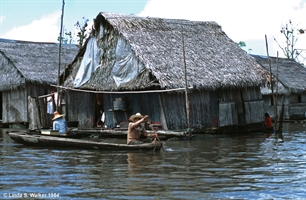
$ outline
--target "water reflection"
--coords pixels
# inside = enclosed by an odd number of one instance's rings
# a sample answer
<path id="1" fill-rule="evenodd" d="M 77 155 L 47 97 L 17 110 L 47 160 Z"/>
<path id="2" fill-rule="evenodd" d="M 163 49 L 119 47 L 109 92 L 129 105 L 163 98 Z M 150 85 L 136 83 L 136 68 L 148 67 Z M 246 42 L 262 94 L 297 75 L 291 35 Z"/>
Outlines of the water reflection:
<path id="1" fill-rule="evenodd" d="M 198 136 L 191 141 L 169 140 L 164 143 L 164 151 L 158 152 L 127 152 L 62 149 L 27 147 L 14 143 L 3 130 L 0 134 L 0 146 L 1 150 L 0 175 L 1 184 L 0 189 L 0 200 L 5 192 L 14 194 L 27 192 L 44 193 L 59 193 L 60 197 L 66 199 L 90 199 L 94 198 L 105 199 L 235 199 L 303 199 L 306 194 L 304 187 L 306 175 L 306 167 L 305 126 L 301 124 L 284 124 L 284 142 L 275 139 L 274 135 L 268 136 L 264 133 L 226 136 L 214 136 L 210 135 Z"/>

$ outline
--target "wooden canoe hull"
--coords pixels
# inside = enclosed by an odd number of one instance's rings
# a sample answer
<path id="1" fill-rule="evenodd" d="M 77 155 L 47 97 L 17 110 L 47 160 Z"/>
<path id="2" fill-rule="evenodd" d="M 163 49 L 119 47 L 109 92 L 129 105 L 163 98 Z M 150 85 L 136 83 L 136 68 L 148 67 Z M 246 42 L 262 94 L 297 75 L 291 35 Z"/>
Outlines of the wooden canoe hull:
<path id="1" fill-rule="evenodd" d="M 118 138 L 126 138 L 127 136 L 127 129 L 74 129 L 73 128 L 72 133 L 76 135 L 81 135 L 85 136 L 94 135 L 101 137 Z M 165 131 L 159 130 L 156 132 L 161 140 L 166 140 L 170 138 L 183 138 L 187 136 L 186 132 L 174 131 Z M 149 133 L 154 133 L 153 131 L 149 130 L 146 131 Z"/>
<path id="2" fill-rule="evenodd" d="M 127 129 L 100 129 L 102 128 L 86 129 L 72 128 L 70 134 L 66 137 L 75 138 L 87 137 L 108 138 L 126 138 L 127 136 Z M 178 131 L 167 131 L 159 130 L 155 133 L 157 133 L 161 141 L 162 140 L 166 140 L 170 138 L 183 138 L 188 137 L 187 133 L 186 132 Z M 34 131 L 27 131 L 31 133 L 28 134 L 34 134 L 36 133 L 46 135 L 59 136 L 58 132 L 54 131 L 50 129 L 38 129 Z M 146 131 L 149 133 L 154 133 L 153 131 L 149 130 Z"/>
<path id="3" fill-rule="evenodd" d="M 119 150 L 154 151 L 159 151 L 162 146 L 162 142 L 151 143 L 147 143 L 136 145 L 119 144 L 115 143 L 110 143 L 100 142 L 82 139 L 69 138 L 63 137 L 59 137 L 40 135 L 30 135 L 26 133 L 22 132 L 8 132 L 11 139 L 18 143 L 26 145 L 35 146 L 52 147 L 67 148 L 84 149 L 107 150 Z"/>

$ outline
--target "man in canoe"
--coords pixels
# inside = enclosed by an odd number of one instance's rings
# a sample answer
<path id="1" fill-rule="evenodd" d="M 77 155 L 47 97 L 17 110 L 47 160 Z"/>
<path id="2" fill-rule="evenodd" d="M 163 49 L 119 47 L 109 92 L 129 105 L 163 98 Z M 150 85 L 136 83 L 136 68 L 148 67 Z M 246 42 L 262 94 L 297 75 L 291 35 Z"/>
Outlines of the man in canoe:
<path id="1" fill-rule="evenodd" d="M 65 115 L 59 114 L 56 110 L 54 113 L 54 118 L 52 119 L 53 123 L 53 130 L 55 130 L 59 131 L 59 134 L 66 134 L 68 135 L 71 131 L 71 129 L 66 127 L 66 120 L 62 117 Z"/>
<path id="2" fill-rule="evenodd" d="M 153 142 L 156 142 L 156 140 L 158 137 L 158 135 L 156 133 L 150 134 L 147 132 L 144 126 L 144 123 L 148 117 L 148 115 L 146 115 L 144 116 L 139 113 L 135 113 L 137 114 L 130 116 L 129 120 L 131 121 L 128 126 L 127 143 L 129 145 L 133 145 L 145 143 L 151 143 L 152 141 L 152 138 L 154 138 L 154 140 Z M 140 140 L 140 136 L 142 135 L 148 137 L 148 138 L 144 140 Z"/>

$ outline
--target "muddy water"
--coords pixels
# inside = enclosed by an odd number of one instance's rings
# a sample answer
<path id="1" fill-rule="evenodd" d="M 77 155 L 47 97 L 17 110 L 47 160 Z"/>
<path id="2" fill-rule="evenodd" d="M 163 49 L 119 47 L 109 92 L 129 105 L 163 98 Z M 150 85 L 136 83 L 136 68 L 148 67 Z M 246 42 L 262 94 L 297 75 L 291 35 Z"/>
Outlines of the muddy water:
<path id="1" fill-rule="evenodd" d="M 44 199 L 175 199 L 302 199 L 306 197 L 306 137 L 304 124 L 284 124 L 284 142 L 261 133 L 225 136 L 198 135 L 192 140 L 170 140 L 164 142 L 164 151 L 158 152 L 140 152 L 83 150 L 28 147 L 17 144 L 10 139 L 6 133 L 7 129 L 2 129 L 0 133 L 0 199 L 11 199 L 28 198 L 34 196 Z"/>

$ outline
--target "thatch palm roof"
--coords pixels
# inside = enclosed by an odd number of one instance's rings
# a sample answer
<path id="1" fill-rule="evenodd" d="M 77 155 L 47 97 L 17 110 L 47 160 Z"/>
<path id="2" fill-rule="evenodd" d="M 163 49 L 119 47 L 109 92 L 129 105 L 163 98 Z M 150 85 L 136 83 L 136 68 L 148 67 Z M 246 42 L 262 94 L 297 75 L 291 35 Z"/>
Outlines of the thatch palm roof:
<path id="1" fill-rule="evenodd" d="M 143 63 L 146 69 L 144 73 L 135 80 L 123 87 L 117 87 L 111 76 L 109 76 L 111 69 L 107 70 L 103 66 L 92 74 L 90 81 L 82 86 L 83 89 L 104 90 L 131 90 L 151 88 L 157 85 L 161 89 L 166 89 L 181 88 L 185 87 L 184 70 L 184 50 L 187 72 L 188 86 L 193 88 L 214 90 L 220 88 L 239 88 L 257 86 L 261 84 L 265 76 L 266 71 L 250 56 L 228 37 L 218 24 L 214 22 L 205 22 L 174 19 L 167 19 L 144 17 L 139 17 L 131 15 L 122 15 L 102 12 L 98 14 L 95 20 L 96 31 L 102 23 L 105 35 L 114 30 L 118 36 L 124 38 L 130 45 L 132 50 L 139 61 Z M 105 51 L 101 62 L 107 66 L 107 54 Z M 109 42 L 107 39 L 97 42 L 101 44 Z M 72 84 L 66 84 L 68 86 L 73 88 Z"/>
<path id="2" fill-rule="evenodd" d="M 301 64 L 297 62 L 292 59 L 272 57 L 270 57 L 270 61 L 272 74 L 275 80 L 276 75 L 278 75 L 278 93 L 283 94 L 297 93 L 301 93 L 306 92 L 306 68 Z M 270 71 L 270 67 L 268 61 L 268 56 L 252 55 L 266 70 Z M 262 89 L 262 93 L 265 94 L 271 94 L 272 92 L 268 86 L 268 88 L 264 87 Z M 275 86 L 274 84 L 274 93 L 275 91 Z M 277 65 L 278 67 L 278 74 L 277 71 Z"/>
<path id="3" fill-rule="evenodd" d="M 0 91 L 15 89 L 19 87 L 22 87 L 28 82 L 46 85 L 52 84 L 56 84 L 58 76 L 59 56 L 59 44 L 55 43 L 28 42 L 24 41 L 8 40 L 4 39 L 0 39 Z M 79 49 L 74 45 L 69 45 L 63 44 L 61 51 L 61 72 L 63 72 L 65 66 L 72 62 L 77 53 Z"/>

